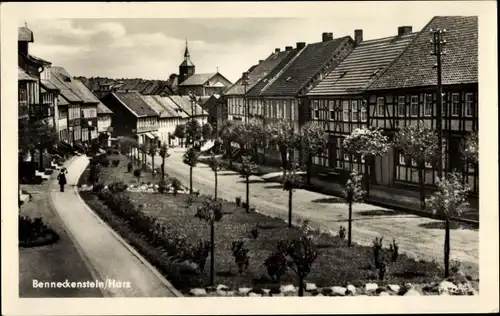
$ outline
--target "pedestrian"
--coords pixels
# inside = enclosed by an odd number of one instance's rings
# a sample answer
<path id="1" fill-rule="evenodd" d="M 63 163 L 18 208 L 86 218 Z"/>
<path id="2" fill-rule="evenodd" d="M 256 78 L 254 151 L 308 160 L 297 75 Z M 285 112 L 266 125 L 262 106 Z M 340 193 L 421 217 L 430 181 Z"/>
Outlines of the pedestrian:
<path id="1" fill-rule="evenodd" d="M 57 178 L 60 186 L 60 192 L 64 192 L 64 187 L 67 182 L 66 176 L 67 172 L 66 168 L 62 168 L 60 173 Z"/>

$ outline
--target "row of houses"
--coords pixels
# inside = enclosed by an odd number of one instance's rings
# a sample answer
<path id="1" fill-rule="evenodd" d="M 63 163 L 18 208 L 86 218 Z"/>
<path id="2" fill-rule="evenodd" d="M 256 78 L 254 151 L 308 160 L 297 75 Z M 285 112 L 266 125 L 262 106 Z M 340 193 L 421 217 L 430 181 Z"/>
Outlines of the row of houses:
<path id="1" fill-rule="evenodd" d="M 55 66 L 50 62 L 29 53 L 29 45 L 34 42 L 33 32 L 26 27 L 19 27 L 18 32 L 18 98 L 19 120 L 37 121 L 42 120 L 52 127 L 58 136 L 59 142 L 55 146 L 67 144 L 71 146 L 82 145 L 90 140 L 99 138 L 108 140 L 111 132 L 111 121 L 112 111 L 103 104 L 82 82 L 72 77 L 64 68 Z M 35 159 L 35 157 L 28 157 L 25 159 Z"/>
<path id="2" fill-rule="evenodd" d="M 353 36 L 334 38 L 332 33 L 324 32 L 320 42 L 311 44 L 299 42 L 282 50 L 278 48 L 269 56 L 250 68 L 245 75 L 225 92 L 229 120 L 255 119 L 265 125 L 276 120 L 289 120 L 299 127 L 310 121 L 315 121 L 323 127 L 328 139 L 328 147 L 322 156 L 314 158 L 315 169 L 333 174 L 343 173 L 353 170 L 363 171 L 365 163 L 343 151 L 342 140 L 355 129 L 363 126 L 382 128 L 389 137 L 400 127 L 420 123 L 435 128 L 437 119 L 436 106 L 437 74 L 435 66 L 437 57 L 431 54 L 430 29 L 446 29 L 446 55 L 442 56 L 443 117 L 443 130 L 446 154 L 443 158 L 446 170 L 464 170 L 467 182 L 478 193 L 478 166 L 471 163 L 461 166 L 459 155 L 461 139 L 468 133 L 478 131 L 478 18 L 468 16 L 439 16 L 434 18 L 420 31 L 414 32 L 411 26 L 399 26 L 392 37 L 363 40 L 363 30 L 355 30 Z M 388 155 L 376 159 L 373 166 L 375 183 L 386 186 L 412 186 L 418 183 L 418 172 L 414 162 L 408 162 L 396 149 L 391 149 Z M 425 171 L 425 184 L 434 185 L 436 168 L 428 164 Z"/>

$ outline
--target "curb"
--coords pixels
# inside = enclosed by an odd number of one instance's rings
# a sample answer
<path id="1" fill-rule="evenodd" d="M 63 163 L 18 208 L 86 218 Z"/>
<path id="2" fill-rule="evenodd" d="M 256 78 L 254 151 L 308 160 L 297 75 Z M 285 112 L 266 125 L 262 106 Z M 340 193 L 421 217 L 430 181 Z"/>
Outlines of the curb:
<path id="1" fill-rule="evenodd" d="M 73 189 L 74 189 L 75 193 L 80 201 L 85 207 L 89 213 L 115 237 L 123 246 L 143 264 L 164 284 L 166 288 L 172 292 L 176 297 L 183 297 L 180 291 L 177 290 L 162 274 L 143 257 L 106 223 L 89 207 L 81 197 L 77 189 L 76 184 Z M 80 174 L 81 175 L 86 168 L 88 164 L 85 166 Z"/>

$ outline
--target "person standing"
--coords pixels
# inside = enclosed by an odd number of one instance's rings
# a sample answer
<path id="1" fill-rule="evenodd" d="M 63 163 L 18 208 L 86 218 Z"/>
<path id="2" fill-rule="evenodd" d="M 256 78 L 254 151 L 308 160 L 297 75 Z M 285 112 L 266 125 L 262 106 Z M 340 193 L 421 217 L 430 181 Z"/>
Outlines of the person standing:
<path id="1" fill-rule="evenodd" d="M 62 168 L 60 173 L 57 178 L 60 186 L 60 192 L 64 192 L 64 187 L 67 182 L 66 176 L 67 172 L 66 168 Z"/>

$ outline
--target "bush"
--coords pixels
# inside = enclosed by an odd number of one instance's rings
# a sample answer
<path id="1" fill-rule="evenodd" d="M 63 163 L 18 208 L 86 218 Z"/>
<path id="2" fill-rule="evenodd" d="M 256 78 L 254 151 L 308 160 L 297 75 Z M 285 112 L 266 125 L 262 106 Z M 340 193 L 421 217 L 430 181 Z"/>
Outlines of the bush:
<path id="1" fill-rule="evenodd" d="M 399 255 L 399 248 L 398 244 L 397 244 L 395 239 L 394 238 L 392 244 L 390 244 L 390 249 L 389 249 L 391 253 L 391 260 L 392 262 L 396 262 Z"/>
<path id="2" fill-rule="evenodd" d="M 116 167 L 119 165 L 120 161 L 121 160 L 116 159 L 112 161 L 113 166 Z"/>
<path id="3" fill-rule="evenodd" d="M 104 184 L 102 183 L 95 183 L 97 184 L 93 185 L 92 191 L 95 193 L 99 194 L 104 188 Z"/>
<path id="4" fill-rule="evenodd" d="M 34 219 L 27 217 L 19 215 L 18 218 L 18 237 L 20 246 L 26 247 L 38 245 L 43 245 L 51 243 L 57 241 L 59 237 L 51 228 L 46 225 L 40 217 L 34 218 Z"/>
<path id="5" fill-rule="evenodd" d="M 381 266 L 382 261 L 383 263 L 383 246 L 382 241 L 383 243 L 383 237 L 380 238 L 376 237 L 373 241 L 373 249 L 374 263 L 376 268 L 379 269 Z"/>
<path id="6" fill-rule="evenodd" d="M 176 178 L 172 178 L 171 181 L 171 187 L 172 185 L 174 195 L 176 195 L 178 191 L 182 188 L 182 185 L 180 181 Z"/>
<path id="7" fill-rule="evenodd" d="M 165 180 L 160 180 L 158 183 L 158 192 L 161 193 L 166 193 L 168 190 L 169 183 Z"/>
<path id="8" fill-rule="evenodd" d="M 98 159 L 99 164 L 100 164 L 105 167 L 108 167 L 110 164 L 109 158 L 107 156 L 103 155 L 104 156 L 100 156 Z"/>
<path id="9" fill-rule="evenodd" d="M 120 152 L 118 150 L 114 150 L 113 153 L 115 155 L 120 155 Z"/>
<path id="10" fill-rule="evenodd" d="M 142 171 L 141 169 L 135 169 L 134 172 L 134 177 L 138 178 L 137 179 L 137 181 L 140 181 L 140 179 Z"/>
<path id="11" fill-rule="evenodd" d="M 106 154 L 110 156 L 111 155 L 113 155 L 113 150 L 109 149 L 106 151 Z"/>
<path id="12" fill-rule="evenodd" d="M 272 281 L 279 282 L 281 278 L 285 273 L 287 270 L 287 265 L 288 263 L 286 259 L 282 254 L 278 252 L 274 252 L 265 260 L 264 265 L 266 266 L 268 274 Z"/>
<path id="13" fill-rule="evenodd" d="M 344 241 L 346 236 L 346 229 L 345 227 L 341 225 L 339 231 L 339 238 L 342 240 L 340 241 Z"/>
<path id="14" fill-rule="evenodd" d="M 127 165 L 127 172 L 131 173 L 130 172 L 132 171 L 133 167 L 132 161 L 131 163 L 130 161 Z"/>
<path id="15" fill-rule="evenodd" d="M 121 180 L 117 181 L 116 181 L 108 185 L 108 188 L 111 193 L 117 193 L 124 192 L 128 187 L 128 185 L 126 184 Z"/>
<path id="16" fill-rule="evenodd" d="M 244 248 L 244 242 L 241 240 L 237 240 L 232 242 L 232 246 L 231 248 L 234 259 L 236 264 L 238 268 L 238 273 L 241 274 L 247 271 L 248 270 L 249 262 L 248 249 Z"/>
<path id="17" fill-rule="evenodd" d="M 242 198 L 240 197 L 236 197 L 235 200 L 235 202 L 237 206 L 241 206 L 241 202 Z"/>
<path id="18" fill-rule="evenodd" d="M 201 272 L 203 272 L 206 264 L 206 261 L 209 255 L 210 249 L 210 242 L 201 240 L 197 245 L 190 247 L 191 248 L 189 254 L 186 259 L 189 259 L 198 265 L 200 273 Z"/>

